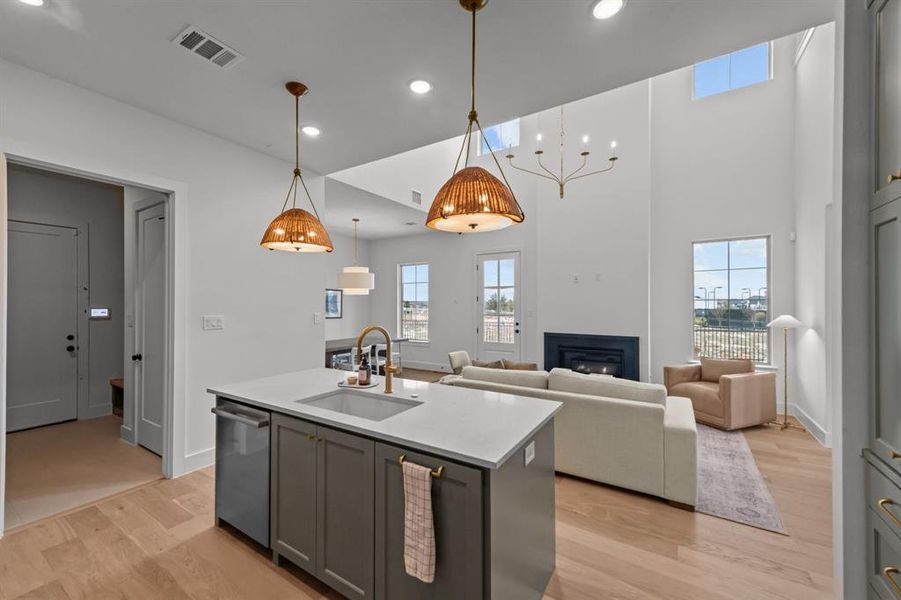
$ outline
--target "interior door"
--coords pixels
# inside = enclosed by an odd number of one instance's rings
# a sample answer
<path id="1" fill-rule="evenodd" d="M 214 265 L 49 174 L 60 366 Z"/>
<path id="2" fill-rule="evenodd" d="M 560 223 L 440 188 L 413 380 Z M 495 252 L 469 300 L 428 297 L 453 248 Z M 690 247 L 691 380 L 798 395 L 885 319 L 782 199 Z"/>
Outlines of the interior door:
<path id="1" fill-rule="evenodd" d="M 136 421 L 137 428 L 136 437 L 138 443 L 156 454 L 162 455 L 163 447 L 164 400 L 165 389 L 166 289 L 166 237 L 165 204 L 159 203 L 137 211 L 138 242 L 135 311 L 135 352 L 132 358 L 134 366 Z"/>
<path id="2" fill-rule="evenodd" d="M 476 326 L 477 340 L 476 356 L 479 361 L 491 361 L 504 359 L 517 361 L 521 359 L 521 321 L 520 252 L 515 251 L 502 253 L 482 254 L 477 256 L 476 274 L 477 278 L 477 322 Z"/>
<path id="3" fill-rule="evenodd" d="M 8 227 L 8 312 L 7 387 L 7 432 L 50 424 L 77 418 L 78 359 L 77 354 L 78 285 L 77 280 L 78 255 L 77 232 L 75 228 L 10 221 Z"/>

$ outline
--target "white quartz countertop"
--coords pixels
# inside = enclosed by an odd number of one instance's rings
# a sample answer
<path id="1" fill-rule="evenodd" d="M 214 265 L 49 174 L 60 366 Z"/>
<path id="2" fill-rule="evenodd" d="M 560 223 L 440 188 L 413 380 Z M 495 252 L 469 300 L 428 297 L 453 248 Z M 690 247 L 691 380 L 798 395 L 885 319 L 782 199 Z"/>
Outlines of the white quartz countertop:
<path id="1" fill-rule="evenodd" d="M 339 391 L 337 384 L 347 376 L 349 372 L 322 368 L 316 368 L 264 378 L 211 387 L 207 391 L 214 395 L 399 445 L 485 468 L 496 469 L 506 462 L 513 452 L 549 421 L 563 405 L 559 402 L 466 388 L 394 378 L 394 392 L 391 397 L 423 403 L 381 421 L 374 421 L 302 403 Z M 353 392 L 384 396 L 383 378 L 378 377 L 379 386 Z"/>

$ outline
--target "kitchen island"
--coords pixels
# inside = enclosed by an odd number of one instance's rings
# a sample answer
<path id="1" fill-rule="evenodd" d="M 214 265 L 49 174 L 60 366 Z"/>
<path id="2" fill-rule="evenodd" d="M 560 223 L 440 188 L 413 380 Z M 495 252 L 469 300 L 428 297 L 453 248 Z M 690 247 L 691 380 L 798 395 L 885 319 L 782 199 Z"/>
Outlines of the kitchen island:
<path id="1" fill-rule="evenodd" d="M 244 531 L 271 549 L 276 563 L 291 561 L 349 598 L 406 599 L 540 599 L 555 566 L 554 477 L 554 415 L 562 406 L 557 402 L 395 378 L 393 394 L 385 394 L 382 384 L 370 389 L 346 389 L 336 386 L 347 373 L 321 368 L 210 388 L 217 399 L 216 517 Z M 436 542 L 436 574 L 433 583 L 424 583 L 404 573 L 404 490 L 401 464 L 405 459 L 433 469 L 432 496 Z M 268 514 L 259 515 L 265 491 Z M 262 482 L 263 464 L 269 465 L 269 477 Z M 260 533 L 260 523 L 268 524 L 268 531 Z M 259 461 L 251 468 L 250 455 Z"/>

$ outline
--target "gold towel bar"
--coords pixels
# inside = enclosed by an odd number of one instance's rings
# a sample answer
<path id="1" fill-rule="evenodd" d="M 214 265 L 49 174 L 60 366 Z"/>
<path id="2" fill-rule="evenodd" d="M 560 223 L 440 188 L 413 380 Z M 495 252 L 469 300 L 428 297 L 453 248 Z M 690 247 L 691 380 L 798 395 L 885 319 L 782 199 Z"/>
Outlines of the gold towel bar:
<path id="1" fill-rule="evenodd" d="M 434 478 L 440 478 L 443 474 L 444 470 L 444 466 L 439 466 L 437 470 L 432 470 L 430 475 Z M 406 454 L 401 454 L 398 459 L 399 464 L 403 465 L 406 460 Z"/>

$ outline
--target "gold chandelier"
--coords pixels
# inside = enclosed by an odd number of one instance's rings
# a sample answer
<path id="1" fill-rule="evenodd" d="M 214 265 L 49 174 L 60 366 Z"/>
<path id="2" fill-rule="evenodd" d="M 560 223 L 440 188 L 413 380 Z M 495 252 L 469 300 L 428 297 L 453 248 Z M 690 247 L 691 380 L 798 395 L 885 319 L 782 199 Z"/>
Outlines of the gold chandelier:
<path id="1" fill-rule="evenodd" d="M 501 229 L 524 220 L 524 214 L 513 193 L 499 163 L 482 131 L 475 106 L 476 42 L 476 13 L 486 5 L 489 0 L 459 0 L 461 6 L 472 14 L 471 93 L 471 105 L 468 117 L 468 124 L 452 177 L 441 187 L 432 203 L 426 222 L 428 228 L 457 233 L 472 232 L 485 232 Z M 483 168 L 468 165 L 474 124 L 478 130 L 501 175 L 503 182 Z M 457 170 L 465 149 L 464 169 Z"/>
<path id="2" fill-rule="evenodd" d="M 564 175 L 564 139 L 565 135 L 564 126 L 564 108 L 561 104 L 560 111 L 560 131 L 559 135 L 560 141 L 560 166 L 559 175 L 548 169 L 542 162 L 543 149 L 538 148 L 535 152 L 538 165 L 544 172 L 538 172 L 516 166 L 512 161 L 515 157 L 512 153 L 505 155 L 512 168 L 554 181 L 558 184 L 560 197 L 564 199 L 565 185 L 570 181 L 611 171 L 614 167 L 618 158 L 616 154 L 616 142 L 611 142 L 611 155 L 608 159 L 609 164 L 606 168 L 586 173 L 581 173 L 587 165 L 588 157 L 590 153 L 586 146 L 580 154 L 582 160 L 581 165 L 568 175 Z M 587 144 L 587 136 L 583 139 L 583 143 Z M 541 140 L 540 133 L 537 140 Z"/>
<path id="3" fill-rule="evenodd" d="M 295 164 L 292 181 L 281 212 L 270 224 L 265 232 L 260 245 L 271 250 L 312 253 L 333 252 L 333 246 L 328 233 L 319 218 L 318 213 L 303 179 L 299 165 L 300 143 L 299 98 L 308 92 L 307 86 L 300 82 L 292 81 L 285 84 L 287 91 L 295 97 Z M 315 215 L 296 207 L 296 199 L 298 187 L 302 187 Z M 292 200 L 292 207 L 286 211 L 288 200 Z"/>

